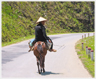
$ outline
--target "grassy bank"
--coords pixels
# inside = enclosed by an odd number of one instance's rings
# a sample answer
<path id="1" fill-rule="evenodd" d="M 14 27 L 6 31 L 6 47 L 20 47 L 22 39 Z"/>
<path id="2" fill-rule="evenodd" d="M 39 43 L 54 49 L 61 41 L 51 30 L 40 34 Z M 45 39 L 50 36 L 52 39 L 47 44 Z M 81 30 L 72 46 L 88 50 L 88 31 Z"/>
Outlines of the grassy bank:
<path id="1" fill-rule="evenodd" d="M 94 10 L 95 2 L 74 2 L 68 1 L 61 2 L 57 1 L 53 2 L 33 2 L 23 1 L 25 2 L 19 1 L 2 1 L 2 41 L 3 43 L 8 42 L 10 42 L 14 40 L 12 39 L 16 39 L 16 40 L 22 37 L 27 37 L 33 35 L 34 35 L 35 31 L 36 22 L 40 16 L 41 16 L 47 19 L 48 20 L 45 25 L 47 29 L 46 28 L 47 33 L 60 33 L 77 32 L 89 32 L 94 31 Z"/>
<path id="2" fill-rule="evenodd" d="M 14 39 L 10 42 L 8 42 L 2 43 L 2 47 L 16 43 L 26 40 L 31 39 L 35 37 L 34 35 L 30 35 L 30 36 L 18 38 L 19 39 Z"/>
<path id="3" fill-rule="evenodd" d="M 95 67 L 94 69 L 95 65 L 95 54 L 94 55 L 94 61 L 91 61 L 91 58 L 88 58 L 88 55 L 86 55 L 86 46 L 91 47 L 91 50 L 94 50 L 94 54 L 95 53 L 94 44 L 95 46 L 94 40 L 94 36 L 92 36 L 90 37 L 85 38 L 82 40 L 82 39 L 77 42 L 75 47 L 77 52 L 78 56 L 81 60 L 84 65 L 84 66 L 92 76 L 93 78 L 95 75 L 95 69 L 94 71 Z M 84 50 L 82 50 L 82 41 L 84 43 Z"/>

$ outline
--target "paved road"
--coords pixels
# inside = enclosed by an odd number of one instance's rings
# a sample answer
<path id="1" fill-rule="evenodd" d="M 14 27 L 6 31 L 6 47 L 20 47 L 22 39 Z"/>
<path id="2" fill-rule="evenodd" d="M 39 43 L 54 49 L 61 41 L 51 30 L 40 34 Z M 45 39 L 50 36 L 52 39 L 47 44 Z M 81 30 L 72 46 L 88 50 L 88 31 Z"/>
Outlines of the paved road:
<path id="1" fill-rule="evenodd" d="M 82 35 L 84 35 L 84 33 L 81 33 L 77 34 L 66 34 L 56 35 L 52 35 L 50 36 L 52 39 L 54 43 L 54 48 L 57 49 L 57 52 L 49 52 L 49 50 L 45 58 L 45 68 L 46 72 L 40 75 L 41 74 L 38 74 L 37 70 L 36 59 L 34 55 L 33 56 L 33 52 L 26 52 L 29 50 L 28 45 L 29 40 L 18 43 L 3 47 L 2 50 L 2 77 L 5 78 L 91 78 L 91 76 L 84 67 L 77 55 L 76 51 L 75 50 L 75 44 L 78 40 L 82 38 Z M 91 33 L 90 35 L 92 35 Z"/>

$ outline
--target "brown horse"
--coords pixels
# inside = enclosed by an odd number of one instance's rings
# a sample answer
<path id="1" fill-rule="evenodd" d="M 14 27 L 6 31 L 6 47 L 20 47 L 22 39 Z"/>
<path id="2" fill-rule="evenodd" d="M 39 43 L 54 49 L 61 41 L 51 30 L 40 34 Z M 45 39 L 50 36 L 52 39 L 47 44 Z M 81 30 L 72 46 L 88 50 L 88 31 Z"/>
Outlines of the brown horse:
<path id="1" fill-rule="evenodd" d="M 45 71 L 44 66 L 45 56 L 47 53 L 47 48 L 45 43 L 40 41 L 39 41 L 35 43 L 33 52 L 34 52 L 35 57 L 36 55 L 38 69 L 39 74 L 41 74 L 42 70 L 44 74 Z"/>

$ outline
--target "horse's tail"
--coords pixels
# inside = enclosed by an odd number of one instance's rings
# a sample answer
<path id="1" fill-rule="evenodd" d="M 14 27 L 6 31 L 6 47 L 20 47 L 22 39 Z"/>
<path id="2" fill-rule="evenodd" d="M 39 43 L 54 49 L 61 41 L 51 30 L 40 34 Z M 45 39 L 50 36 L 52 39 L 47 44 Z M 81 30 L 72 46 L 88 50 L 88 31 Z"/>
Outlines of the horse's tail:
<path id="1" fill-rule="evenodd" d="M 40 66 L 43 67 L 44 65 L 44 59 L 42 55 L 43 51 L 42 45 L 40 44 L 38 44 L 37 49 L 39 53 L 40 57 Z"/>

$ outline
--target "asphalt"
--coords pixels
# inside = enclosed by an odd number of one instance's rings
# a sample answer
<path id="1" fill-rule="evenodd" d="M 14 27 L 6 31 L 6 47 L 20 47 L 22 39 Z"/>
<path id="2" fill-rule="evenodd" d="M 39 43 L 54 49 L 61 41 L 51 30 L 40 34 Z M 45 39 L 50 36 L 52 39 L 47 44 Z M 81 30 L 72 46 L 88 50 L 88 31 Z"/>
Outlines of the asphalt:
<path id="1" fill-rule="evenodd" d="M 74 34 L 64 34 L 56 35 L 52 35 L 48 36 L 53 40 L 54 46 L 53 44 L 53 48 L 57 50 L 57 52 L 50 52 L 48 51 L 46 56 L 45 59 L 45 71 L 47 72 L 40 74 L 38 74 L 37 69 L 36 61 L 36 57 L 34 56 L 33 52 L 28 52 L 29 49 L 28 44 L 29 40 L 23 41 L 19 43 L 13 44 L 8 46 L 2 47 L 2 78 L 92 78 L 91 76 L 85 68 L 82 63 L 80 59 L 79 59 L 77 54 L 75 50 L 75 44 L 78 40 L 82 38 L 82 34 L 83 36 L 85 33 L 78 33 Z M 88 36 L 88 33 L 86 33 L 87 36 Z M 91 32 L 90 35 L 93 35 Z"/>

